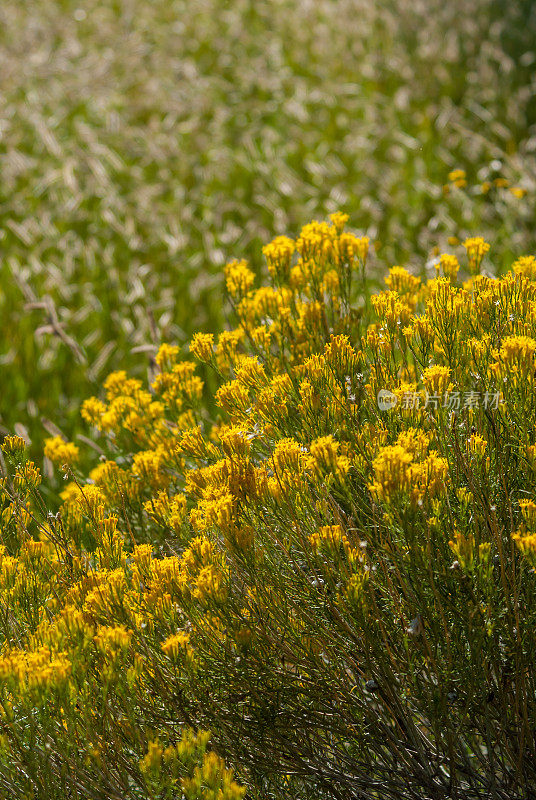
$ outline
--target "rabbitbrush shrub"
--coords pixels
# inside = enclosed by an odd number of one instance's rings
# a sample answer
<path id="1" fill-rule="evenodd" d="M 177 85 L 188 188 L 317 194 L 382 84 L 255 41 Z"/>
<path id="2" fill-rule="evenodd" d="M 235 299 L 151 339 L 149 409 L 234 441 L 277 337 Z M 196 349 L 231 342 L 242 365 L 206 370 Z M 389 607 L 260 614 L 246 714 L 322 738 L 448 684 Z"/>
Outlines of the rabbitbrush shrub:
<path id="1" fill-rule="evenodd" d="M 385 290 L 372 295 L 366 267 L 368 240 L 345 231 L 346 216 L 334 213 L 330 223 L 307 224 L 296 241 L 280 236 L 264 249 L 271 281 L 259 289 L 245 261 L 226 266 L 226 281 L 237 324 L 217 336 L 200 332 L 191 342 L 192 357 L 214 371 L 220 388 L 211 399 L 194 360 L 184 359 L 173 344 L 161 346 L 150 386 L 119 371 L 106 378 L 102 397 L 88 399 L 81 410 L 102 455 L 88 479 L 77 472 L 78 447 L 56 437 L 45 450 L 69 478 L 58 515 L 47 514 L 38 490 L 41 477 L 16 436 L 4 440 L 0 623 L 3 639 L 0 667 L 0 785 L 15 798 L 240 798 L 301 800 L 367 798 L 526 798 L 536 796 L 536 408 L 535 404 L 536 258 L 520 257 L 500 280 L 483 274 L 494 253 L 480 237 L 467 240 L 461 252 L 437 257 L 437 275 L 425 283 L 398 265 L 388 271 Z"/>

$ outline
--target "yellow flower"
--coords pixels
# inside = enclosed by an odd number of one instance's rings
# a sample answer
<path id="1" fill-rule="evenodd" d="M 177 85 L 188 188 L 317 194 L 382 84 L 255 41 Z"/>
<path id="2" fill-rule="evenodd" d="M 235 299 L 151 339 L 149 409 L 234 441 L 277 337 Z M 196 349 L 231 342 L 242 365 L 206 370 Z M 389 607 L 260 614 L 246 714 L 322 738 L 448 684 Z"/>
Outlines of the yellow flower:
<path id="1" fill-rule="evenodd" d="M 295 440 L 291 438 L 286 438 L 277 442 L 273 454 L 273 460 L 275 468 L 278 473 L 282 473 L 286 471 L 300 471 L 304 458 L 304 452 L 301 445 Z"/>
<path id="2" fill-rule="evenodd" d="M 183 632 L 179 632 L 168 637 L 162 644 L 162 649 L 166 656 L 172 660 L 177 660 L 181 654 L 185 655 L 187 660 L 191 660 L 193 656 L 193 651 L 189 644 L 190 634 Z"/>
<path id="3" fill-rule="evenodd" d="M 477 434 L 472 434 L 467 441 L 467 449 L 468 453 L 481 457 L 483 456 L 485 452 L 487 447 L 487 443 L 484 438 Z"/>
<path id="4" fill-rule="evenodd" d="M 251 446 L 247 431 L 243 428 L 231 426 L 225 426 L 220 433 L 220 439 L 222 448 L 226 455 L 230 457 L 237 456 L 243 457 L 249 454 Z"/>
<path id="5" fill-rule="evenodd" d="M 240 342 L 244 337 L 244 331 L 239 328 L 232 331 L 224 331 L 220 334 L 216 351 L 216 359 L 218 368 L 221 372 L 229 369 L 235 357 L 238 346 Z"/>
<path id="6" fill-rule="evenodd" d="M 342 259 L 354 267 L 359 264 L 364 265 L 366 261 L 370 243 L 369 236 L 358 237 L 350 233 L 342 233 L 339 240 L 339 251 Z"/>
<path id="7" fill-rule="evenodd" d="M 536 504 L 534 501 L 527 499 L 523 499 L 518 502 L 525 522 L 528 526 L 531 531 L 536 531 Z"/>
<path id="8" fill-rule="evenodd" d="M 419 459 L 424 458 L 430 441 L 429 437 L 424 431 L 413 428 L 409 428 L 405 431 L 402 431 L 399 435 L 396 443 L 404 448 L 415 459 Z"/>
<path id="9" fill-rule="evenodd" d="M 507 372 L 519 372 L 524 375 L 530 375 L 534 365 L 534 355 L 536 348 L 536 340 L 526 336 L 508 336 L 503 339 L 499 353 L 499 360 L 506 369 Z"/>
<path id="10" fill-rule="evenodd" d="M 18 682 L 22 691 L 26 688 L 40 690 L 49 689 L 61 686 L 68 680 L 71 673 L 72 663 L 64 652 L 55 653 L 48 646 L 43 646 L 32 651 L 12 650 L 0 659 L 0 677 L 4 679 L 13 679 Z"/>
<path id="11" fill-rule="evenodd" d="M 450 370 L 448 367 L 439 365 L 434 365 L 425 369 L 423 375 L 423 380 L 426 390 L 432 395 L 440 396 L 448 390 L 449 384 Z"/>
<path id="12" fill-rule="evenodd" d="M 61 493 L 61 497 L 64 502 L 64 510 L 69 518 L 75 522 L 79 522 L 85 517 L 98 522 L 104 518 L 106 503 L 106 497 L 104 493 L 98 486 L 89 484 L 89 485 L 80 486 L 74 483 L 70 483 L 65 490 Z"/>
<path id="13" fill-rule="evenodd" d="M 112 399 L 126 393 L 125 389 L 128 383 L 128 377 L 126 371 L 120 370 L 109 374 L 104 382 L 104 388 L 106 392 L 108 400 Z"/>
<path id="14" fill-rule="evenodd" d="M 331 470 L 335 471 L 337 467 L 337 454 L 339 447 L 339 443 L 334 440 L 333 436 L 329 435 L 328 436 L 320 437 L 311 442 L 310 451 L 315 466 L 326 471 Z"/>
<path id="15" fill-rule="evenodd" d="M 2 445 L 2 451 L 8 455 L 14 457 L 21 456 L 24 452 L 26 448 L 26 442 L 22 437 L 9 435 L 4 438 Z"/>
<path id="16" fill-rule="evenodd" d="M 323 222 L 314 221 L 303 226 L 295 246 L 305 262 L 310 259 L 323 264 L 330 260 L 332 261 L 336 259 L 337 252 L 335 243 L 336 239 L 336 230 L 327 223 Z"/>
<path id="17" fill-rule="evenodd" d="M 525 530 L 512 534 L 512 538 L 521 552 L 527 559 L 534 569 L 536 569 L 536 533 L 528 533 Z"/>
<path id="18" fill-rule="evenodd" d="M 201 532 L 212 526 L 217 526 L 223 533 L 227 532 L 233 522 L 235 503 L 233 495 L 229 492 L 224 490 L 218 489 L 216 492 L 200 502 L 197 508 L 192 511 L 190 516 L 190 520 L 194 527 Z"/>
<path id="19" fill-rule="evenodd" d="M 432 452 L 421 462 L 412 464 L 409 470 L 409 483 L 411 487 L 410 495 L 413 504 L 420 504 L 425 498 L 429 500 L 445 493 L 448 476 L 448 463 L 445 458 L 438 457 L 436 453 Z"/>
<path id="20" fill-rule="evenodd" d="M 180 532 L 186 516 L 186 497 L 180 493 L 170 498 L 165 490 L 158 491 L 157 496 L 149 500 L 144 503 L 144 509 L 146 513 L 160 524 L 170 528 L 176 535 Z"/>
<path id="21" fill-rule="evenodd" d="M 246 388 L 237 380 L 233 380 L 220 387 L 216 393 L 216 404 L 227 411 L 231 416 L 235 415 L 239 415 L 241 411 L 245 411 L 249 403 L 249 394 Z"/>
<path id="22" fill-rule="evenodd" d="M 31 490 L 37 488 L 41 482 L 42 479 L 39 468 L 35 466 L 34 461 L 27 461 L 16 469 L 14 477 L 14 484 L 15 488 L 23 490 Z"/>
<path id="23" fill-rule="evenodd" d="M 95 427 L 100 428 L 102 419 L 107 409 L 106 405 L 100 400 L 94 397 L 91 397 L 84 401 L 81 408 L 81 415 L 84 420 Z"/>
<path id="24" fill-rule="evenodd" d="M 70 442 L 66 442 L 59 436 L 45 439 L 44 454 L 55 464 L 63 465 L 65 464 L 70 465 L 75 464 L 79 457 L 79 448 L 74 444 Z"/>
<path id="25" fill-rule="evenodd" d="M 512 266 L 514 273 L 528 278 L 533 281 L 536 280 L 536 258 L 533 256 L 522 256 L 516 260 Z"/>
<path id="26" fill-rule="evenodd" d="M 453 540 L 449 541 L 449 545 L 462 569 L 470 573 L 473 571 L 475 558 L 475 541 L 473 533 L 466 536 L 456 530 Z"/>
<path id="27" fill-rule="evenodd" d="M 227 597 L 227 590 L 222 572 L 213 565 L 209 565 L 201 569 L 197 578 L 194 592 L 194 596 L 204 604 L 209 604 L 213 602 L 217 604 L 223 604 Z"/>
<path id="28" fill-rule="evenodd" d="M 128 648 L 130 644 L 132 636 L 132 631 L 127 630 L 122 624 L 117 626 L 101 626 L 93 638 L 95 644 L 100 652 L 109 657 L 115 657 L 119 652 Z"/>
<path id="29" fill-rule="evenodd" d="M 472 274 L 478 273 L 483 256 L 490 250 L 490 245 L 484 241 L 482 237 L 472 237 L 465 240 L 463 244 L 467 252 L 469 263 L 469 269 Z"/>
<path id="30" fill-rule="evenodd" d="M 451 182 L 456 183 L 460 181 L 465 181 L 466 176 L 466 172 L 462 169 L 457 168 L 448 173 L 448 180 Z"/>
<path id="31" fill-rule="evenodd" d="M 311 365 L 317 358 L 319 367 L 318 374 L 320 374 L 322 364 L 329 365 L 337 375 L 348 375 L 354 370 L 357 360 L 356 352 L 350 343 L 348 336 L 342 334 L 337 336 L 332 335 L 324 350 L 324 359 L 318 356 L 313 356 L 306 362 L 309 372 L 312 377 Z"/>
<path id="32" fill-rule="evenodd" d="M 272 336 L 272 332 L 268 326 L 264 325 L 260 325 L 252 330 L 251 334 L 253 342 L 255 343 L 255 345 L 263 350 L 267 350 L 269 349 Z"/>
<path id="33" fill-rule="evenodd" d="M 266 258 L 270 274 L 279 281 L 287 281 L 289 276 L 291 260 L 295 249 L 295 244 L 293 240 L 285 236 L 277 236 L 270 244 L 263 247 L 263 254 Z"/>
<path id="34" fill-rule="evenodd" d="M 374 481 L 369 487 L 373 495 L 381 500 L 390 500 L 398 491 L 405 491 L 408 487 L 409 471 L 408 469 L 413 460 L 413 455 L 399 444 L 383 447 L 374 461 L 372 466 L 374 477 Z"/>
<path id="35" fill-rule="evenodd" d="M 233 299 L 237 299 L 242 297 L 247 294 L 254 284 L 255 278 L 254 273 L 249 269 L 245 260 L 234 260 L 226 265 L 225 269 L 225 273 L 227 290 Z"/>
<path id="36" fill-rule="evenodd" d="M 196 333 L 194 336 L 190 344 L 190 350 L 196 358 L 197 358 L 201 361 L 207 362 L 211 361 L 213 354 L 213 349 L 214 337 L 212 334 L 202 333 Z"/>
<path id="37" fill-rule="evenodd" d="M 384 280 L 390 290 L 395 291 L 400 295 L 414 295 L 420 287 L 421 282 L 419 278 L 413 275 L 407 270 L 400 266 L 394 266 L 389 270 L 389 274 Z"/>
<path id="38" fill-rule="evenodd" d="M 132 463 L 132 472 L 142 480 L 149 486 L 156 488 L 169 485 L 170 477 L 166 469 L 164 450 L 159 449 L 157 450 L 139 451 L 133 456 Z"/>
<path id="39" fill-rule="evenodd" d="M 31 561 L 41 559 L 45 552 L 45 544 L 41 541 L 27 540 L 24 544 L 21 550 L 21 560 L 23 561 L 27 559 Z"/>
<path id="40" fill-rule="evenodd" d="M 444 276 L 450 280 L 455 282 L 460 266 L 458 260 L 455 255 L 445 254 L 440 255 L 438 264 L 436 265 L 436 269 L 442 271 Z"/>
<path id="41" fill-rule="evenodd" d="M 247 356 L 242 356 L 235 365 L 235 374 L 237 382 L 246 388 L 257 389 L 263 386 L 267 383 L 267 377 L 264 368 L 256 356 L 251 357 Z"/>
<path id="42" fill-rule="evenodd" d="M 147 775 L 158 773 L 160 769 L 164 750 L 158 741 L 149 741 L 147 754 L 141 759 L 139 764 L 142 774 Z"/>
<path id="43" fill-rule="evenodd" d="M 330 219 L 332 224 L 335 228 L 336 232 L 340 235 L 349 219 L 349 215 L 344 213 L 340 211 L 330 214 Z"/>
<path id="44" fill-rule="evenodd" d="M 340 525 L 330 525 L 324 526 L 310 536 L 310 541 L 312 546 L 315 551 L 325 550 L 329 554 L 336 557 L 340 552 L 341 546 L 348 551 L 349 543 Z"/>
<path id="45" fill-rule="evenodd" d="M 180 351 L 178 346 L 165 343 L 162 343 L 155 358 L 156 363 L 162 371 L 167 371 L 171 370 L 176 361 Z"/>
<path id="46" fill-rule="evenodd" d="M 398 292 L 390 290 L 372 296 L 371 301 L 380 320 L 386 324 L 393 331 L 398 330 L 399 325 L 404 326 L 408 324 L 412 314 L 412 310 L 406 303 L 401 301 Z"/>
<path id="47" fill-rule="evenodd" d="M 132 560 L 139 568 L 148 569 L 150 566 L 152 558 L 153 546 L 150 544 L 141 544 L 134 547 L 132 554 Z"/>

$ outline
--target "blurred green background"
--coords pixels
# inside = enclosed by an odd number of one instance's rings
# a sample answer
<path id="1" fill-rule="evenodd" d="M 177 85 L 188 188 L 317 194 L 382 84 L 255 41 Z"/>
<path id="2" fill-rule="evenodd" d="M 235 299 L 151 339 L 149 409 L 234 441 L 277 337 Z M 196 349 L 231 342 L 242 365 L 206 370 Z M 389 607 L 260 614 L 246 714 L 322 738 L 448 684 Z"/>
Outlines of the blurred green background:
<path id="1" fill-rule="evenodd" d="M 255 0 L 126 0 L 63 2 L 5 0 L 0 7 L 0 429 L 26 429 L 38 454 L 45 434 L 41 418 L 52 419 L 67 436 L 76 438 L 80 401 L 98 391 L 105 374 L 120 366 L 140 375 L 148 366 L 152 345 L 163 339 L 185 343 L 194 329 L 212 330 L 223 324 L 225 305 L 221 269 L 227 259 L 246 256 L 258 270 L 262 269 L 261 245 L 278 233 L 296 234 L 303 223 L 341 208 L 350 214 L 352 227 L 378 241 L 377 261 L 423 269 L 435 245 L 447 250 L 449 237 L 482 234 L 492 245 L 488 267 L 501 272 L 518 254 L 534 252 L 536 171 L 536 24 L 534 3 L 468 0 Z M 443 189 L 454 167 L 467 171 L 467 187 Z"/>

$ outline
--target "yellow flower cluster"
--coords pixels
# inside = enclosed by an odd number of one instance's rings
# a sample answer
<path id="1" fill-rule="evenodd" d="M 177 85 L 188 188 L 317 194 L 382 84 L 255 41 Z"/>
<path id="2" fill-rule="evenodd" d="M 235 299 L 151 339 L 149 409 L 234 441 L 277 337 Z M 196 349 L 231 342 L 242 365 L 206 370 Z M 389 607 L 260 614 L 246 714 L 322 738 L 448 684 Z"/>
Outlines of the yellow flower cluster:
<path id="1" fill-rule="evenodd" d="M 296 246 L 293 240 L 285 236 L 279 236 L 268 245 L 263 248 L 263 255 L 265 256 L 270 274 L 276 279 L 280 281 L 286 281 L 289 275 L 292 256 Z"/>
<path id="2" fill-rule="evenodd" d="M 2 451 L 7 455 L 13 457 L 21 456 L 24 452 L 26 447 L 26 442 L 22 437 L 9 435 L 4 438 L 2 445 Z"/>
<path id="3" fill-rule="evenodd" d="M 532 256 L 523 256 L 516 260 L 512 266 L 514 273 L 528 278 L 533 282 L 536 278 L 536 257 Z"/>
<path id="4" fill-rule="evenodd" d="M 412 443 L 408 443 L 403 433 L 396 444 L 381 448 L 379 453 L 373 462 L 374 481 L 369 485 L 371 493 L 379 500 L 389 501 L 400 500 L 401 495 L 406 495 L 410 498 L 412 505 L 418 504 L 422 505 L 423 501 L 445 494 L 448 477 L 448 463 L 446 459 L 438 456 L 434 451 L 425 457 L 423 452 L 412 448 Z"/>
<path id="5" fill-rule="evenodd" d="M 260 714 L 315 720 L 316 691 L 325 692 L 331 721 L 338 703 L 352 708 L 351 726 L 341 716 L 341 742 L 367 710 L 379 676 L 388 676 L 397 714 L 411 696 L 409 719 L 429 735 L 428 706 L 420 714 L 415 679 L 432 673 L 443 653 L 448 666 L 427 687 L 438 708 L 448 708 L 438 686 L 474 651 L 465 628 L 520 648 L 518 639 L 500 627 L 506 619 L 513 630 L 520 596 L 491 621 L 489 609 L 513 586 L 528 607 L 531 574 L 525 565 L 536 566 L 536 506 L 531 494 L 536 468 L 536 409 L 534 403 L 534 357 L 536 350 L 536 272 L 532 258 L 519 259 L 503 278 L 477 274 L 488 245 L 479 238 L 466 240 L 469 276 L 459 285 L 461 266 L 455 255 L 439 255 L 437 276 L 426 282 L 399 265 L 388 270 L 386 289 L 370 296 L 366 277 L 369 239 L 346 230 L 347 216 L 336 212 L 328 222 L 311 222 L 294 240 L 280 236 L 264 249 L 271 284 L 255 289 L 255 276 L 243 260 L 226 266 L 226 282 L 237 326 L 220 334 L 198 333 L 189 345 L 192 357 L 213 367 L 219 385 L 209 403 L 195 363 L 182 357 L 178 345 L 163 343 L 156 356 L 156 372 L 148 386 L 120 370 L 107 377 L 102 397 L 87 400 L 81 411 L 103 453 L 86 480 L 73 475 L 58 514 L 44 515 L 36 493 L 42 477 L 18 437 L 6 437 L 2 449 L 10 471 L 1 481 L 0 623 L 5 643 L 0 661 L 0 708 L 14 707 L 13 735 L 32 722 L 36 691 L 44 689 L 57 717 L 37 721 L 32 733 L 76 742 L 88 764 L 103 756 L 107 741 L 116 742 L 123 775 L 144 781 L 151 796 L 211 796 L 233 800 L 245 795 L 200 733 L 176 734 L 189 719 L 217 719 L 214 701 L 226 708 L 230 722 L 215 733 L 224 752 L 235 753 L 234 726 L 253 742 Z M 76 464 L 79 448 L 56 437 L 48 440 L 45 453 L 55 464 Z M 263 722 L 263 733 L 275 744 L 274 724 Z M 465 597 L 470 611 L 456 609 L 453 598 Z"/>
<path id="6" fill-rule="evenodd" d="M 463 188 L 467 185 L 466 176 L 466 172 L 462 169 L 457 168 L 448 173 L 448 180 L 452 183 L 459 188 Z"/>
<path id="7" fill-rule="evenodd" d="M 13 650 L 0 659 L 0 679 L 18 683 L 21 691 L 35 689 L 44 690 L 56 688 L 66 682 L 70 676 L 72 664 L 65 653 L 54 653 L 48 647 L 44 646 L 34 651 L 20 650 Z"/>
<path id="8" fill-rule="evenodd" d="M 210 362 L 213 356 L 214 336 L 210 334 L 197 333 L 192 340 L 190 344 L 190 350 L 195 357 L 202 361 Z"/>
<path id="9" fill-rule="evenodd" d="M 247 294 L 254 284 L 255 278 L 254 273 L 248 268 L 246 260 L 230 262 L 225 269 L 226 285 L 230 296 L 236 300 Z"/>
<path id="10" fill-rule="evenodd" d="M 113 657 L 119 652 L 128 648 L 131 640 L 132 633 L 123 626 L 102 626 L 94 637 L 94 641 L 97 647 L 104 655 Z"/>
<path id="11" fill-rule="evenodd" d="M 189 634 L 181 632 L 168 637 L 162 645 L 162 649 L 169 658 L 176 660 L 181 652 L 185 652 L 188 658 L 192 659 L 193 652 L 189 646 Z"/>
<path id="12" fill-rule="evenodd" d="M 442 271 L 444 277 L 445 277 L 452 281 L 455 281 L 460 267 L 458 260 L 455 255 L 449 254 L 443 254 L 439 256 L 439 261 L 436 265 L 437 272 Z"/>
<path id="13" fill-rule="evenodd" d="M 466 239 L 463 244 L 466 250 L 469 261 L 469 268 L 472 274 L 478 273 L 483 256 L 489 251 L 490 247 L 481 237 L 472 237 Z"/>
<path id="14" fill-rule="evenodd" d="M 161 525 L 168 528 L 176 534 L 179 534 L 186 516 L 186 499 L 184 495 L 178 494 L 170 498 L 165 490 L 160 490 L 156 496 L 144 502 L 144 509 L 148 515 Z"/>
<path id="15" fill-rule="evenodd" d="M 77 462 L 79 457 L 79 448 L 73 443 L 64 441 L 60 436 L 56 436 L 45 441 L 44 451 L 44 455 L 57 465 L 67 465 L 71 466 Z"/>
<path id="16" fill-rule="evenodd" d="M 246 792 L 246 788 L 239 786 L 233 779 L 233 771 L 226 768 L 224 761 L 213 752 L 206 750 L 212 735 L 208 732 L 202 731 L 195 733 L 192 729 L 186 728 L 177 744 L 169 744 L 165 747 L 157 740 L 149 740 L 147 748 L 147 752 L 140 762 L 140 769 L 149 789 L 157 785 L 166 789 L 169 793 L 174 792 L 173 796 L 180 796 L 186 800 L 196 800 L 203 798 L 218 800 L 242 800 Z"/>

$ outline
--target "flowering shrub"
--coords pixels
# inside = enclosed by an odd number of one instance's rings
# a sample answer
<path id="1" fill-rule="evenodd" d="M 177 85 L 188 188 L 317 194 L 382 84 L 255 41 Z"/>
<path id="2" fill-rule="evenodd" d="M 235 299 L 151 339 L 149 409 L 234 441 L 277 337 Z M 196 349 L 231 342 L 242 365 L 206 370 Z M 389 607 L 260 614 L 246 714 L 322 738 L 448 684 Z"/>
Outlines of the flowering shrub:
<path id="1" fill-rule="evenodd" d="M 55 438 L 46 449 L 69 477 L 59 514 L 48 516 L 39 492 L 40 474 L 17 437 L 7 437 L 2 448 L 10 473 L 4 481 L 0 578 L 2 781 L 24 795 L 53 797 L 212 798 L 254 798 L 524 798 L 535 792 L 536 560 L 535 429 L 536 259 L 521 257 L 501 280 L 480 273 L 490 247 L 480 238 L 467 239 L 464 259 L 448 253 L 437 257 L 437 275 L 425 283 L 397 265 L 385 276 L 386 290 L 371 295 L 367 269 L 368 240 L 345 230 L 346 216 L 337 212 L 329 222 L 307 224 L 296 240 L 280 236 L 264 249 L 271 281 L 258 289 L 245 261 L 226 266 L 226 282 L 238 324 L 218 335 L 198 333 L 190 344 L 192 356 L 217 374 L 219 416 L 212 420 L 195 361 L 181 359 L 176 345 L 161 345 L 157 373 L 149 386 L 118 371 L 106 379 L 103 398 L 89 398 L 81 409 L 103 454 L 87 480 L 75 470 L 79 450 Z"/>

